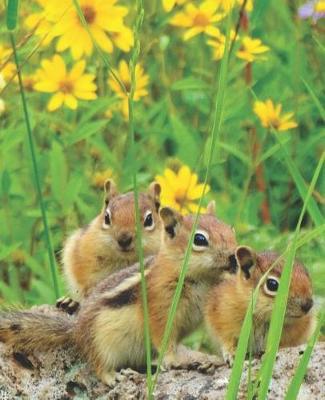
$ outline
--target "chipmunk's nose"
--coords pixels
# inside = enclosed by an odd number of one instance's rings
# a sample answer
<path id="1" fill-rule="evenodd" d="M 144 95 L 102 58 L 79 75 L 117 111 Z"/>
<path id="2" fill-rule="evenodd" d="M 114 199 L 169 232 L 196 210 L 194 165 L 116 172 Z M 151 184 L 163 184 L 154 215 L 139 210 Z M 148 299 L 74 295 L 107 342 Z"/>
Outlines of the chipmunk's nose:
<path id="1" fill-rule="evenodd" d="M 117 241 L 121 249 L 125 251 L 126 250 L 129 248 L 132 242 L 132 236 L 130 234 L 124 233 L 120 235 Z"/>
<path id="2" fill-rule="evenodd" d="M 312 307 L 313 305 L 313 301 L 310 297 L 310 299 L 307 299 L 301 306 L 302 311 L 307 314 Z"/>

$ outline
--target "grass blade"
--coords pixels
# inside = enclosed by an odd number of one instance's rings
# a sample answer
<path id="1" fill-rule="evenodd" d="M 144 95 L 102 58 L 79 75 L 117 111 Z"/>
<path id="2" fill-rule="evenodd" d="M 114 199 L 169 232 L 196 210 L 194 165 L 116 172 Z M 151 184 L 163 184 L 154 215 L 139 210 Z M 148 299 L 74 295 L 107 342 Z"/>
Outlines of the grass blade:
<path id="1" fill-rule="evenodd" d="M 232 369 L 227 391 L 225 399 L 230 400 L 236 399 L 241 379 L 242 372 L 245 359 L 249 342 L 251 331 L 253 323 L 253 315 L 257 299 L 258 293 L 256 289 L 252 295 L 252 296 L 250 305 L 247 310 L 241 331 L 235 355 L 234 363 Z"/>
<path id="2" fill-rule="evenodd" d="M 324 152 L 317 166 L 313 177 L 306 196 L 304 199 L 303 207 L 299 217 L 294 237 L 289 250 L 280 281 L 279 287 L 272 313 L 269 331 L 267 337 L 266 350 L 260 371 L 260 386 L 258 390 L 258 399 L 266 399 L 274 365 L 276 359 L 276 355 L 280 342 L 285 315 L 287 301 L 296 248 L 296 244 L 304 214 L 322 168 L 325 156 Z"/>
<path id="3" fill-rule="evenodd" d="M 142 244 L 142 225 L 140 220 L 139 199 L 139 193 L 137 181 L 137 168 L 133 168 L 133 172 L 132 177 L 134 193 L 134 199 L 136 226 L 136 244 L 140 267 L 141 279 L 141 290 L 144 319 L 144 337 L 146 353 L 146 362 L 147 384 L 148 398 L 151 399 L 152 376 L 151 367 L 151 355 L 152 351 L 151 346 L 149 316 L 147 292 L 146 280 L 144 272 L 144 254 Z M 136 165 L 136 141 L 135 136 L 133 108 L 135 88 L 136 88 L 136 79 L 135 75 L 136 67 L 140 52 L 140 44 L 139 33 L 141 29 L 144 17 L 144 6 L 142 0 L 137 0 L 137 15 L 133 31 L 134 33 L 134 47 L 132 51 L 129 65 L 130 73 L 130 92 L 128 96 L 129 126 L 129 139 L 131 150 L 131 161 L 132 165 Z"/>
<path id="4" fill-rule="evenodd" d="M 19 87 L 21 96 L 27 133 L 28 135 L 28 140 L 35 179 L 38 198 L 44 227 L 46 244 L 48 253 L 55 297 L 55 298 L 59 298 L 59 292 L 58 281 L 55 258 L 53 248 L 49 226 L 41 186 L 38 167 L 36 157 L 36 152 L 32 132 L 26 99 L 20 70 L 18 57 L 16 49 L 15 40 L 13 34 L 9 33 L 14 56 L 14 58 L 18 74 Z"/>
<path id="5" fill-rule="evenodd" d="M 315 93 L 309 84 L 302 78 L 302 81 L 309 93 L 313 100 L 315 104 L 318 109 L 322 119 L 325 121 L 325 110 L 321 103 L 317 97 Z"/>
<path id="6" fill-rule="evenodd" d="M 314 347 L 320 334 L 321 327 L 325 319 L 325 314 L 322 313 L 317 324 L 316 328 L 314 333 L 308 342 L 307 346 L 301 359 L 294 375 L 289 386 L 288 390 L 286 394 L 285 400 L 289 400 L 298 398 L 299 390 L 306 373 L 308 364 Z"/>
<path id="7" fill-rule="evenodd" d="M 18 19 L 18 12 L 19 0 L 8 0 L 7 10 L 6 15 L 6 21 L 7 29 L 9 30 L 13 30 L 16 28 Z"/>
<path id="8" fill-rule="evenodd" d="M 209 179 L 212 161 L 216 151 L 216 144 L 219 143 L 221 124 L 222 126 L 224 107 L 224 102 L 227 80 L 229 53 L 231 20 L 232 14 L 230 11 L 227 18 L 227 29 L 224 55 L 221 64 L 220 73 L 218 83 L 218 88 L 215 103 L 212 128 L 209 137 L 211 141 L 207 163 L 203 189 L 202 193 L 205 193 L 207 184 Z M 198 207 L 191 233 L 180 272 L 177 284 L 170 308 L 168 313 L 168 317 L 163 337 L 157 364 L 157 370 L 150 393 L 151 397 L 159 375 L 164 355 L 167 349 L 172 330 L 174 320 L 181 295 L 187 270 L 189 260 L 191 253 L 191 249 L 198 220 L 202 204 L 203 194 L 200 198 Z"/>

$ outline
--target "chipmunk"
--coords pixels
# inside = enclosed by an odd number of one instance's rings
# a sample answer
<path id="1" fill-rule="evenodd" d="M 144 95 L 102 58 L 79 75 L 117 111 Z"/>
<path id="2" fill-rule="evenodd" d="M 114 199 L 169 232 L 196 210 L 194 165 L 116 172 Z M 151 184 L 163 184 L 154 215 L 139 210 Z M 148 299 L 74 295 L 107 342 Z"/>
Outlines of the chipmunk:
<path id="1" fill-rule="evenodd" d="M 78 230 L 69 237 L 65 244 L 62 257 L 64 274 L 69 285 L 74 298 L 81 299 L 103 278 L 119 270 L 135 263 L 137 259 L 135 240 L 136 223 L 135 218 L 134 193 L 119 194 L 113 180 L 107 180 L 104 185 L 105 193 L 104 205 L 100 214 L 88 225 Z M 158 215 L 160 205 L 159 198 L 161 189 L 158 183 L 154 182 L 149 186 L 148 193 L 139 193 L 139 205 L 141 222 L 143 226 L 142 238 L 144 257 L 156 254 L 160 245 L 161 224 Z M 58 307 L 66 308 L 72 305 L 69 298 L 58 299 Z"/>
<path id="2" fill-rule="evenodd" d="M 279 281 L 284 264 L 284 260 L 276 253 L 268 251 L 256 254 L 253 250 L 245 246 L 240 246 L 236 249 L 235 256 L 239 267 L 236 274 L 229 277 L 219 285 L 215 286 L 209 294 L 205 310 L 205 319 L 212 338 L 221 348 L 225 361 L 231 365 L 246 312 L 251 300 L 252 293 L 259 283 L 265 273 L 267 273 L 264 283 L 260 286 L 259 293 L 253 318 L 253 343 L 252 354 L 261 355 L 264 351 L 274 301 L 279 285 Z M 313 305 L 311 280 L 305 267 L 296 260 L 293 269 L 280 347 L 296 346 L 307 341 L 315 327 L 315 319 L 311 310 Z M 270 272 L 266 272 L 271 268 Z"/>
<path id="3" fill-rule="evenodd" d="M 20 348 L 26 351 L 48 349 L 58 345 L 73 346 L 79 354 L 88 361 L 102 381 L 109 385 L 115 382 L 115 371 L 124 367 L 137 367 L 145 365 L 144 322 L 141 292 L 141 279 L 138 264 L 118 272 L 102 280 L 83 301 L 78 314 L 74 318 L 64 315 L 55 317 L 30 311 L 0 313 L 0 339 L 12 345 L 15 349 Z M 236 241 L 234 231 L 214 216 L 214 208 L 212 203 L 207 207 L 208 213 L 200 216 L 194 238 L 184 285 L 173 326 L 173 330 L 164 365 L 168 367 L 193 361 L 193 353 L 185 351 L 183 346 L 179 345 L 182 338 L 196 328 L 202 321 L 205 298 L 210 287 L 219 280 L 223 272 L 232 269 Z M 157 255 L 148 259 L 145 271 L 148 299 L 150 328 L 154 351 L 159 350 L 169 311 L 193 225 L 195 216 L 183 216 L 169 208 L 161 208 L 160 214 L 164 228 L 161 247 Z M 195 352 L 194 357 L 199 353 Z"/>

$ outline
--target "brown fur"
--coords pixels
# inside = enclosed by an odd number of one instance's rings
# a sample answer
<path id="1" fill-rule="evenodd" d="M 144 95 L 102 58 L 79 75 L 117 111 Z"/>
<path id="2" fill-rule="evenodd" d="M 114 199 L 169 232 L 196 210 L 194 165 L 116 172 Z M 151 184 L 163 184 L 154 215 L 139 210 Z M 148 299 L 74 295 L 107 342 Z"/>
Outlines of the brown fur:
<path id="1" fill-rule="evenodd" d="M 247 277 L 245 268 L 239 268 L 237 274 L 229 277 L 219 285 L 215 286 L 209 295 L 205 311 L 205 318 L 209 331 L 217 346 L 220 346 L 225 358 L 232 357 L 235 352 L 243 321 L 253 292 L 263 275 L 273 266 L 275 267 L 267 275 L 281 277 L 284 260 L 280 259 L 278 254 L 271 252 L 264 252 L 256 255 L 255 262 L 249 269 L 249 276 Z M 314 327 L 314 317 L 311 311 L 305 315 L 301 308 L 302 304 L 312 298 L 312 288 L 310 279 L 306 270 L 301 263 L 296 260 L 293 269 L 285 320 L 280 347 L 294 346 L 304 343 L 310 336 Z M 274 297 L 266 293 L 263 284 L 261 285 L 254 314 L 253 339 L 253 352 L 258 355 L 265 350 L 265 342 L 274 301 Z"/>
<path id="2" fill-rule="evenodd" d="M 87 350 L 89 360 L 103 380 L 109 382 L 112 374 L 107 373 L 123 366 L 136 367 L 145 363 L 142 301 L 140 291 L 140 276 L 133 276 L 125 279 L 112 290 L 110 286 L 110 278 L 105 279 L 101 284 L 101 289 L 96 288 L 87 299 L 85 306 L 81 308 L 77 324 L 79 332 L 83 332 L 83 336 L 77 336 L 81 346 Z M 230 227 L 210 215 L 202 215 L 197 228 L 208 233 L 210 242 L 209 247 L 203 252 L 192 251 L 185 283 L 174 323 L 174 328 L 168 355 L 172 360 L 175 355 L 177 346 L 180 340 L 198 326 L 202 320 L 202 312 L 205 297 L 209 287 L 219 279 L 223 269 L 227 269 L 230 263 L 229 256 L 234 250 L 236 243 L 234 234 Z M 177 224 L 175 235 L 170 239 L 169 234 L 164 234 L 161 249 L 146 271 L 149 309 L 150 327 L 154 348 L 159 349 L 169 310 L 177 283 L 187 244 L 193 224 L 193 217 L 189 216 L 182 218 L 178 216 L 180 220 Z M 165 228 L 169 226 L 165 219 Z"/>
<path id="3" fill-rule="evenodd" d="M 48 347 L 55 346 L 55 338 L 57 334 L 57 344 L 62 344 L 65 336 L 74 343 L 79 352 L 93 367 L 99 377 L 109 385 L 114 379 L 114 371 L 122 367 L 137 367 L 145 364 L 145 358 L 142 299 L 141 294 L 141 278 L 138 265 L 134 265 L 106 278 L 95 287 L 83 301 L 74 323 L 66 336 L 64 330 L 57 332 L 57 325 L 47 319 L 30 318 L 28 323 L 21 326 L 24 337 L 29 338 L 32 342 L 28 349 L 38 348 L 37 343 L 46 344 L 47 337 L 43 333 L 43 328 L 52 338 Z M 204 302 L 209 287 L 219 280 L 223 271 L 229 268 L 230 262 L 229 255 L 234 253 L 236 242 L 235 236 L 231 228 L 211 215 L 204 215 L 199 218 L 198 230 L 209 236 L 209 244 L 202 252 L 194 248 L 191 252 L 185 282 L 176 316 L 171 342 L 166 359 L 169 363 L 181 356 L 183 362 L 186 358 L 186 352 L 178 347 L 180 340 L 198 326 L 202 320 Z M 145 273 L 147 282 L 150 326 L 154 347 L 159 351 L 163 332 L 183 261 L 184 254 L 193 224 L 193 216 L 182 217 L 169 209 L 168 214 L 163 221 L 165 229 L 169 227 L 170 217 L 176 218 L 177 221 L 169 231 L 163 234 L 162 245 L 158 255 L 147 259 Z M 12 346 L 22 343 L 12 330 L 7 331 Z M 175 229 L 175 235 L 170 236 L 171 229 Z M 33 330 L 28 328 L 34 324 Z M 2 322 L 0 317 L 0 328 Z"/>
<path id="4" fill-rule="evenodd" d="M 4 312 L 0 312 L 0 341 L 12 346 L 15 349 L 19 349 L 28 353 L 35 350 L 50 350 L 59 346 L 73 346 L 75 343 L 73 339 L 73 335 L 74 323 L 71 317 L 64 315 L 48 316 L 43 313 L 39 313 L 31 311 L 12 311 Z"/>
<path id="5" fill-rule="evenodd" d="M 135 241 L 135 226 L 134 193 L 118 194 L 113 182 L 109 181 L 105 184 L 106 192 L 104 206 L 101 212 L 87 227 L 80 229 L 71 235 L 66 242 L 63 252 L 63 269 L 68 283 L 74 297 L 81 299 L 103 278 L 121 269 L 134 264 L 137 260 Z M 151 210 L 155 225 L 154 230 L 147 230 L 143 227 L 142 234 L 144 256 L 155 255 L 159 249 L 160 239 L 160 222 L 157 212 L 159 205 L 159 198 L 160 188 L 158 184 L 152 183 L 147 193 L 139 193 L 139 199 L 140 217 L 143 224 L 146 213 Z M 117 242 L 124 234 L 133 239 L 128 251 L 123 251 Z M 111 225 L 105 228 L 103 224 L 107 208 L 111 216 Z"/>

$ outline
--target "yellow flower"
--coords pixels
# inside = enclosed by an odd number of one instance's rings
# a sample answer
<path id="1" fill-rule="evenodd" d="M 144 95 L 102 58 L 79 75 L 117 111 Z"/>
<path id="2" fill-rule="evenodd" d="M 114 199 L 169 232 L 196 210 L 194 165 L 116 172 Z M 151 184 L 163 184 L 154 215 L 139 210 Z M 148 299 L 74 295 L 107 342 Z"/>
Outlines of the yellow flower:
<path id="1" fill-rule="evenodd" d="M 25 19 L 24 23 L 27 28 L 33 31 L 37 35 L 41 37 L 41 45 L 45 46 L 49 44 L 53 40 L 54 36 L 53 29 L 52 31 L 53 24 L 49 21 L 48 16 L 49 11 L 46 7 L 48 6 L 48 0 L 35 0 L 42 9 L 41 11 L 29 14 Z"/>
<path id="2" fill-rule="evenodd" d="M 78 105 L 77 99 L 92 100 L 97 97 L 95 92 L 97 87 L 94 82 L 95 76 L 96 75 L 85 73 L 84 72 L 86 64 L 84 60 L 77 62 L 69 73 L 66 69 L 65 63 L 62 57 L 55 54 L 51 60 L 42 60 L 41 64 L 42 68 L 37 71 L 37 82 L 34 86 L 34 89 L 41 92 L 51 93 L 55 93 L 51 98 L 47 106 L 49 111 L 53 111 L 64 105 L 71 109 L 76 109 Z"/>
<path id="3" fill-rule="evenodd" d="M 179 170 L 177 174 L 169 168 L 165 169 L 164 174 L 155 177 L 156 181 L 161 185 L 161 202 L 163 206 L 169 206 L 179 211 L 183 214 L 193 213 L 198 210 L 198 204 L 194 201 L 199 199 L 201 196 L 206 194 L 211 189 L 207 184 L 205 192 L 203 194 L 204 185 L 198 183 L 198 178 L 197 174 L 191 172 L 190 168 L 184 165 Z M 200 210 L 204 213 L 204 208 Z"/>
<path id="4" fill-rule="evenodd" d="M 254 104 L 254 113 L 258 116 L 260 120 L 262 125 L 266 128 L 272 128 L 278 131 L 285 131 L 294 128 L 298 126 L 296 122 L 292 118 L 295 113 L 286 113 L 281 116 L 282 104 L 274 105 L 271 99 L 269 99 L 264 102 L 260 101 L 256 101 Z"/>
<path id="5" fill-rule="evenodd" d="M 100 171 L 95 173 L 92 179 L 92 185 L 96 188 L 102 189 L 104 187 L 104 183 L 113 176 L 113 172 L 112 169 L 105 169 L 107 170 Z"/>
<path id="6" fill-rule="evenodd" d="M 92 36 L 103 51 L 110 53 L 113 51 L 113 42 L 109 35 L 110 33 L 121 32 L 126 29 L 122 20 L 128 12 L 127 8 L 115 4 L 118 0 L 80 0 L 79 3 L 85 19 L 87 23 Z M 64 10 L 68 5 L 68 9 L 62 17 L 55 16 L 52 21 L 55 25 L 53 32 L 54 35 L 59 37 L 57 44 L 57 51 L 61 52 L 69 48 L 74 59 L 78 59 L 84 55 L 88 56 L 92 54 L 93 50 L 93 45 L 92 40 L 88 32 L 84 27 L 79 17 L 72 0 L 62 0 L 59 7 Z M 128 37 L 127 41 L 131 41 Z M 129 45 L 123 44 L 127 47 Z"/>
<path id="7" fill-rule="evenodd" d="M 126 52 L 130 51 L 131 47 L 132 47 L 134 42 L 133 37 L 133 33 L 131 29 L 125 26 L 122 26 L 119 32 L 111 32 L 110 36 L 115 46 L 119 48 L 123 51 Z"/>
<path id="8" fill-rule="evenodd" d="M 236 53 L 237 57 L 242 59 L 248 62 L 252 62 L 257 59 L 263 59 L 260 55 L 265 52 L 269 51 L 269 47 L 262 44 L 261 40 L 259 39 L 254 39 L 247 36 L 245 36 L 242 40 L 242 44 L 241 49 Z"/>
<path id="9" fill-rule="evenodd" d="M 208 39 L 207 44 L 213 48 L 213 57 L 215 60 L 219 60 L 223 57 L 225 49 L 226 37 L 227 36 L 223 35 L 218 29 L 218 32 L 214 32 L 209 35 L 213 37 L 213 39 Z M 234 40 L 235 36 L 235 31 L 231 29 L 230 36 L 230 45 L 233 40 Z"/>
<path id="10" fill-rule="evenodd" d="M 320 13 L 325 13 L 325 2 L 324 0 L 320 0 L 315 3 L 314 8 L 315 12 Z"/>
<path id="11" fill-rule="evenodd" d="M 4 80 L 7 82 L 14 78 L 15 81 L 17 81 L 16 71 L 16 67 L 14 63 L 10 61 L 10 59 L 12 55 L 12 51 L 10 48 L 0 44 L 0 72 Z"/>
<path id="12" fill-rule="evenodd" d="M 218 6 L 215 1 L 210 0 L 206 0 L 201 4 L 197 7 L 192 3 L 185 6 L 184 12 L 180 12 L 176 14 L 171 18 L 170 23 L 175 26 L 182 27 L 187 29 L 183 36 L 183 40 L 188 40 L 193 37 L 201 33 L 206 33 L 210 34 L 219 30 L 213 24 L 221 20 L 224 16 L 224 14 L 216 13 Z"/>
<path id="13" fill-rule="evenodd" d="M 168 12 L 172 10 L 176 4 L 180 5 L 184 4 L 187 0 L 162 0 L 162 4 L 165 11 Z"/>
<path id="14" fill-rule="evenodd" d="M 138 64 L 135 69 L 135 82 L 134 101 L 138 101 L 140 98 L 144 97 L 149 94 L 147 88 L 149 81 L 149 75 L 145 74 L 143 68 Z M 128 95 L 121 89 L 120 85 L 116 82 L 114 78 L 110 76 L 107 82 L 109 86 L 117 95 L 122 101 L 121 105 L 123 114 L 127 119 L 128 116 Z M 131 81 L 130 72 L 127 64 L 125 60 L 121 60 L 119 64 L 118 71 L 115 72 L 123 83 L 125 87 L 128 92 L 130 91 Z"/>
<path id="15" fill-rule="evenodd" d="M 238 6 L 236 5 L 242 6 L 244 0 L 216 0 L 217 5 L 222 8 L 227 12 L 229 12 L 233 7 Z M 248 0 L 245 7 L 245 10 L 249 12 L 252 11 L 253 7 L 253 0 Z"/>

